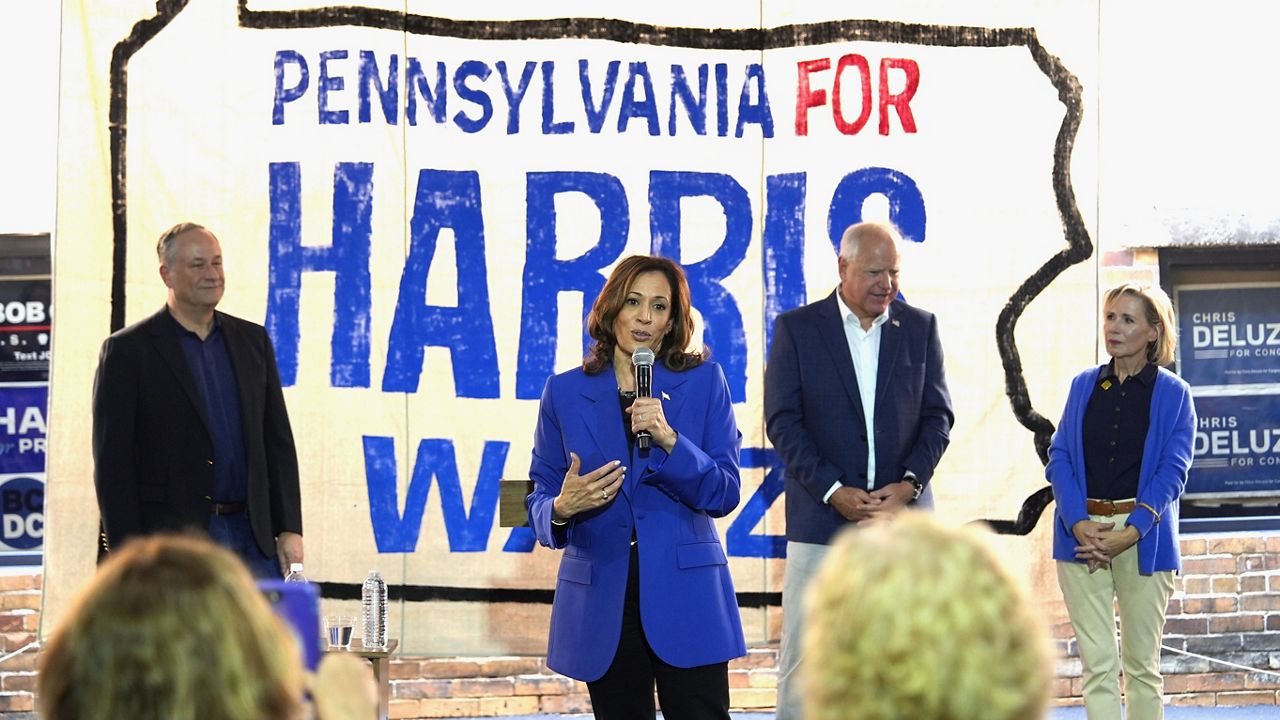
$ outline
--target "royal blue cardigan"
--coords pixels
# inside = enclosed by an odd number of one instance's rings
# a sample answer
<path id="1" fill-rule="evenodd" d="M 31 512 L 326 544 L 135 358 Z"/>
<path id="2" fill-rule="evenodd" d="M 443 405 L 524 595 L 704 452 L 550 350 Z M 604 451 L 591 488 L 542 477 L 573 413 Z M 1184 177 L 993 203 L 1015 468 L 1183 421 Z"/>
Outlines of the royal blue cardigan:
<path id="1" fill-rule="evenodd" d="M 1178 538 L 1178 500 L 1185 487 L 1188 472 L 1192 462 L 1196 415 L 1189 385 L 1170 371 L 1160 367 L 1151 401 L 1150 420 L 1138 482 L 1137 501 L 1141 504 L 1131 512 L 1126 523 L 1139 531 L 1138 552 L 1140 574 L 1182 569 Z M 1076 539 L 1071 529 L 1079 521 L 1088 519 L 1082 422 L 1086 406 L 1104 365 L 1085 370 L 1074 378 L 1063 414 L 1051 443 L 1046 473 L 1056 500 L 1053 554 L 1054 560 L 1075 561 Z M 1142 505 L 1153 507 L 1158 517 Z"/>

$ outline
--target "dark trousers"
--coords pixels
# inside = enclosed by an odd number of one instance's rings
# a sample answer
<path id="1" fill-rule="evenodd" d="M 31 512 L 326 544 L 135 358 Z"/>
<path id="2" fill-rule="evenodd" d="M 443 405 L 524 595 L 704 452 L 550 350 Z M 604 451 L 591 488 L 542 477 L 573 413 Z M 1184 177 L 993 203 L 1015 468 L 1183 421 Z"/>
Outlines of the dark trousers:
<path id="1" fill-rule="evenodd" d="M 256 579 L 278 579 L 282 577 L 276 558 L 264 556 L 255 539 L 247 516 L 244 512 L 231 515 L 210 515 L 209 536 L 215 543 L 228 549 L 240 557 Z"/>
<path id="2" fill-rule="evenodd" d="M 599 720 L 653 720 L 656 716 L 654 697 L 655 682 L 665 720 L 729 720 L 729 692 L 726 662 L 688 668 L 675 667 L 665 662 L 656 655 L 646 639 L 640 619 L 638 553 L 634 544 L 631 549 L 630 566 L 625 598 L 621 635 L 614 660 L 603 677 L 587 684 L 595 717 Z"/>

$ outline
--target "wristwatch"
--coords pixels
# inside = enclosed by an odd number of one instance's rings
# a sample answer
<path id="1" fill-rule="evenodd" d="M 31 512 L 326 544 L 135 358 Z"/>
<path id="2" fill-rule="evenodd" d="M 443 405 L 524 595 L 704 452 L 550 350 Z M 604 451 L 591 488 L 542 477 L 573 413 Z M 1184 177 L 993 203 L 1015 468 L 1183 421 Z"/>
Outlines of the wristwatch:
<path id="1" fill-rule="evenodd" d="M 913 495 L 912 500 L 918 500 L 923 492 L 924 485 L 918 478 L 913 475 L 910 475 L 903 478 L 912 484 L 913 488 Z"/>

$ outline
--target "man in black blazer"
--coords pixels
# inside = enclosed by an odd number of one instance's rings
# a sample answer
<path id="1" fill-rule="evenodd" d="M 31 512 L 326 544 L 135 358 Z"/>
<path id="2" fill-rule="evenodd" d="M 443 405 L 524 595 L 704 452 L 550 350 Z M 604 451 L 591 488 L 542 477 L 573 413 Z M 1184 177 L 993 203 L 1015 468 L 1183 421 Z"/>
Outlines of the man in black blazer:
<path id="1" fill-rule="evenodd" d="M 779 667 L 778 720 L 794 720 L 801 716 L 796 671 L 800 661 L 804 591 L 837 530 L 912 505 L 933 507 L 929 481 L 948 443 L 953 419 L 935 316 L 897 299 L 899 274 L 898 233 L 892 226 L 859 222 L 843 234 L 838 265 L 841 282 L 838 290 L 822 300 L 780 315 L 776 321 L 765 377 L 766 433 L 785 465 L 787 552 L 783 597 L 784 622 Z"/>
<path id="2" fill-rule="evenodd" d="M 157 245 L 161 276 L 169 290 L 165 307 L 153 315 L 110 336 L 103 344 L 93 390 L 93 430 L 94 478 L 107 548 L 118 547 L 131 537 L 159 532 L 198 529 L 239 554 L 257 577 L 279 577 L 291 563 L 303 561 L 303 547 L 299 479 L 295 447 L 270 339 L 262 326 L 214 310 L 225 289 L 219 240 L 203 226 L 184 222 L 163 233 Z"/>

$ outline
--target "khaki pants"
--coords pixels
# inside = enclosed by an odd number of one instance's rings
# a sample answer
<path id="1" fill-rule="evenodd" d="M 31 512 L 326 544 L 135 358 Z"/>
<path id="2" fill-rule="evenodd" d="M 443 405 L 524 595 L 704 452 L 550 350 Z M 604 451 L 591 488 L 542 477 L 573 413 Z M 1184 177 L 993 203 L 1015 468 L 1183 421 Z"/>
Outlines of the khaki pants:
<path id="1" fill-rule="evenodd" d="M 1159 720 L 1163 718 L 1163 681 L 1160 669 L 1160 650 L 1166 609 L 1174 587 L 1174 572 L 1167 571 L 1145 576 L 1139 574 L 1136 544 L 1112 560 L 1111 566 L 1090 574 L 1084 563 L 1057 561 L 1058 579 L 1077 640 L 1084 673 L 1083 693 L 1088 720 L 1121 720 L 1121 699 L 1118 672 L 1123 663 L 1127 720 Z M 1117 654 L 1113 600 L 1118 600 L 1121 634 L 1121 652 Z M 1117 529 L 1123 528 L 1127 513 L 1110 517 L 1089 516 L 1097 522 L 1114 522 Z"/>
<path id="2" fill-rule="evenodd" d="M 783 626 L 778 664 L 778 675 L 776 720 L 802 720 L 804 692 L 801 667 L 805 608 L 804 597 L 810 583 L 829 551 L 829 545 L 788 541 L 782 601 L 783 605 Z"/>

